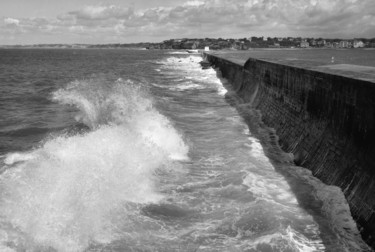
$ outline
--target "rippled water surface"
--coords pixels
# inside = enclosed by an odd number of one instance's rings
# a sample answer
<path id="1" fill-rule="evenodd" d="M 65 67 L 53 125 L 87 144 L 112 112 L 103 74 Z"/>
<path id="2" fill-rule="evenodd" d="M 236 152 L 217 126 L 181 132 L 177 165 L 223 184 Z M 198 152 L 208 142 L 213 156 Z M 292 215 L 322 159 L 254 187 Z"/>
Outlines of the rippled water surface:
<path id="1" fill-rule="evenodd" d="M 236 108 L 228 105 L 237 101 L 228 84 L 215 69 L 202 70 L 198 63 L 203 59 L 198 55 L 190 55 L 182 52 L 134 50 L 0 50 L 0 251 L 362 251 L 366 248 L 351 217 L 348 206 L 339 188 L 324 185 L 306 170 L 292 165 L 284 160 L 268 160 L 256 135 L 268 135 L 268 129 L 256 128 L 257 134 L 251 132 Z M 279 158 L 289 156 L 279 152 Z M 257 112 L 247 109 L 250 114 Z M 257 124 L 255 115 L 252 120 Z"/>

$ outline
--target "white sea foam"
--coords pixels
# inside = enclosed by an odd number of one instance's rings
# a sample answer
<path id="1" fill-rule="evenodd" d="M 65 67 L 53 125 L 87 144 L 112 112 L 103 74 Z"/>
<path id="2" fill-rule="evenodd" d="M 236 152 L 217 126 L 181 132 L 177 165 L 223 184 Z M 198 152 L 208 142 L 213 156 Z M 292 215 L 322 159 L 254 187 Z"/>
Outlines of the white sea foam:
<path id="1" fill-rule="evenodd" d="M 78 119 L 91 127 L 92 131 L 82 134 L 55 137 L 48 140 L 39 149 L 26 153 L 7 154 L 5 164 L 13 166 L 5 171 L 0 178 L 1 199 L 0 200 L 1 222 L 13 227 L 0 231 L 9 234 L 17 232 L 21 238 L 14 240 L 12 235 L 3 236 L 0 248 L 11 242 L 19 250 L 27 249 L 32 251 L 41 250 L 51 247 L 60 251 L 82 251 L 92 242 L 106 243 L 116 238 L 118 227 L 118 219 L 127 220 L 127 215 L 131 215 L 131 208 L 123 206 L 142 203 L 157 202 L 164 197 L 157 190 L 158 179 L 154 173 L 159 169 L 171 166 L 173 160 L 187 159 L 188 149 L 179 133 L 173 127 L 169 120 L 152 107 L 152 103 L 140 87 L 129 81 L 120 80 L 110 83 L 101 83 L 97 80 L 75 81 L 54 94 L 54 101 L 75 106 L 79 109 Z"/>
<path id="2" fill-rule="evenodd" d="M 191 55 L 188 57 L 178 57 L 174 56 L 170 57 L 158 62 L 159 64 L 163 65 L 162 69 L 168 70 L 164 74 L 179 76 L 181 76 L 188 82 L 188 89 L 186 83 L 177 83 L 176 86 L 165 86 L 168 88 L 175 90 L 198 89 L 207 88 L 215 88 L 220 95 L 224 96 L 227 91 L 223 86 L 224 79 L 218 77 L 217 72 L 213 69 L 205 69 L 204 71 L 199 63 L 202 61 L 202 57 L 195 55 Z"/>
<path id="3" fill-rule="evenodd" d="M 175 52 L 170 52 L 167 54 L 178 55 L 185 55 L 190 54 L 186 51 L 173 51 Z"/>
<path id="4" fill-rule="evenodd" d="M 348 203 L 343 193 L 339 187 L 325 184 L 311 174 L 311 171 L 301 167 L 294 167 L 293 173 L 300 179 L 312 186 L 313 190 L 312 192 L 316 198 L 320 200 L 322 204 L 322 213 L 328 220 L 332 229 L 333 229 L 335 233 L 339 235 L 340 243 L 345 244 L 348 249 L 346 251 L 365 251 L 370 250 L 361 238 L 356 224 L 352 217 Z"/>
<path id="5" fill-rule="evenodd" d="M 254 240 L 250 240 L 247 245 L 246 245 L 241 248 L 251 251 L 255 250 L 258 251 L 295 251 L 306 252 L 325 251 L 325 247 L 321 241 L 317 240 L 311 240 L 306 237 L 289 226 L 288 226 L 286 230 L 282 232 L 279 232 L 262 236 Z"/>
<path id="6" fill-rule="evenodd" d="M 295 207 L 298 209 L 298 204 L 296 199 L 288 184 L 285 180 L 282 175 L 278 174 L 268 159 L 265 155 L 262 147 L 258 140 L 252 137 L 249 137 L 249 146 L 250 150 L 249 154 L 255 158 L 255 163 L 253 166 L 249 165 L 250 171 L 244 180 L 244 184 L 248 186 L 250 191 L 262 198 L 277 202 L 283 204 Z M 262 167 L 262 169 L 257 169 L 257 167 Z"/>
<path id="7" fill-rule="evenodd" d="M 186 83 L 188 84 L 184 84 L 169 88 L 172 90 L 182 90 L 197 89 L 201 89 L 205 88 L 200 85 L 191 83 Z"/>
<path id="8" fill-rule="evenodd" d="M 288 184 L 281 174 L 277 173 L 268 159 L 265 155 L 262 147 L 257 139 L 249 137 L 251 144 L 249 144 L 250 153 L 256 160 L 253 165 L 249 165 L 249 172 L 243 182 L 255 196 L 272 203 L 280 205 L 280 209 L 291 212 L 296 217 L 300 219 L 309 220 L 312 224 L 307 231 L 314 234 L 319 234 L 319 230 L 317 224 L 313 221 L 312 217 L 301 208 L 300 208 L 296 197 Z M 351 215 L 349 207 L 344 195 L 339 187 L 326 185 L 318 179 L 313 176 L 309 170 L 301 167 L 290 167 L 289 173 L 298 178 L 298 180 L 311 186 L 311 192 L 317 200 L 321 201 L 322 205 L 321 211 L 330 223 L 331 228 L 340 236 L 341 243 L 350 250 L 357 251 L 361 251 L 367 247 L 361 239 L 355 223 Z M 288 234 L 290 238 L 300 251 L 316 251 L 309 246 L 315 244 L 307 240 L 301 235 L 289 228 Z M 263 167 L 259 170 L 257 167 Z"/>
<path id="9" fill-rule="evenodd" d="M 18 162 L 26 161 L 34 159 L 35 157 L 34 155 L 26 153 L 12 153 L 5 156 L 4 163 L 7 165 L 11 165 Z"/>

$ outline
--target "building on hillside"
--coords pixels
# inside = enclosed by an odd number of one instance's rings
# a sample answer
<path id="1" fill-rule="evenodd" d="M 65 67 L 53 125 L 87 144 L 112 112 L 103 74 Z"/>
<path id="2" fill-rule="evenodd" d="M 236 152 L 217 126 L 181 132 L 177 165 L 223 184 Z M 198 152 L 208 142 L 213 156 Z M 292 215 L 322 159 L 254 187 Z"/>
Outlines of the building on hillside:
<path id="1" fill-rule="evenodd" d="M 340 41 L 339 44 L 339 48 L 349 48 L 349 42 L 347 41 Z"/>
<path id="2" fill-rule="evenodd" d="M 171 46 L 173 49 L 181 49 L 181 42 L 178 42 L 174 41 Z"/>
<path id="3" fill-rule="evenodd" d="M 364 47 L 364 43 L 362 41 L 358 40 L 354 40 L 353 45 L 354 48 L 360 48 Z"/>
<path id="4" fill-rule="evenodd" d="M 198 41 L 194 41 L 192 47 L 192 49 L 198 49 L 200 45 L 200 42 Z"/>
<path id="5" fill-rule="evenodd" d="M 242 49 L 242 45 L 243 45 L 240 41 L 236 40 L 233 44 L 232 42 L 232 49 L 241 50 Z"/>
<path id="6" fill-rule="evenodd" d="M 317 46 L 322 47 L 326 45 L 326 40 L 318 40 L 317 42 Z"/>
<path id="7" fill-rule="evenodd" d="M 226 41 L 219 41 L 218 44 L 220 47 L 221 48 L 226 48 L 230 47 L 230 42 Z"/>
<path id="8" fill-rule="evenodd" d="M 300 47 L 303 48 L 308 48 L 309 46 L 309 42 L 305 41 L 301 41 L 300 43 Z"/>

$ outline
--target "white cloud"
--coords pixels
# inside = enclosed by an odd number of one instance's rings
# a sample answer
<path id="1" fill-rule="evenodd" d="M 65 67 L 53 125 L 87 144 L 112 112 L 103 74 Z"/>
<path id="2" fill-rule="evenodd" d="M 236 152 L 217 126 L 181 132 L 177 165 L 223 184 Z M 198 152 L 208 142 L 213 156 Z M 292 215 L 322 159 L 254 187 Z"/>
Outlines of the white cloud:
<path id="1" fill-rule="evenodd" d="M 102 17 L 105 12 L 108 12 L 108 10 L 111 10 L 115 8 L 113 5 L 108 7 L 104 6 L 88 6 L 84 8 L 81 12 L 82 13 L 92 18 Z"/>
<path id="2" fill-rule="evenodd" d="M 4 18 L 4 23 L 8 25 L 19 25 L 20 21 L 19 20 L 14 18 L 11 18 L 7 17 L 9 18 Z"/>
<path id="3" fill-rule="evenodd" d="M 83 26 L 71 26 L 67 29 L 70 29 L 68 30 L 72 32 L 76 32 L 80 33 L 84 32 L 84 30 Z"/>
<path id="4" fill-rule="evenodd" d="M 122 8 L 112 5 L 108 6 L 87 6 L 80 10 L 74 11 L 69 12 L 69 14 L 77 19 L 90 20 L 103 20 L 110 19 L 129 18 L 132 14 L 133 16 L 133 10 L 130 8 Z"/>
<path id="5" fill-rule="evenodd" d="M 189 1 L 183 4 L 185 5 L 182 6 L 200 6 L 206 4 L 202 1 L 194 0 L 193 1 Z"/>
<path id="6" fill-rule="evenodd" d="M 46 34 L 56 32 L 70 37 L 74 35 L 90 38 L 89 43 L 100 43 L 104 38 L 123 37 L 133 42 L 145 39 L 149 41 L 160 41 L 168 38 L 185 37 L 224 37 L 272 36 L 309 36 L 332 37 L 374 37 L 375 23 L 375 0 L 369 0 L 277 0 L 190 0 L 178 6 L 172 7 L 162 7 L 137 10 L 127 7 L 112 5 L 88 6 L 62 14 L 53 19 L 37 18 L 4 18 L 4 31 L 0 31 L 0 36 L 5 33 L 14 34 L 18 32 L 27 33 L 31 36 L 40 33 Z"/>

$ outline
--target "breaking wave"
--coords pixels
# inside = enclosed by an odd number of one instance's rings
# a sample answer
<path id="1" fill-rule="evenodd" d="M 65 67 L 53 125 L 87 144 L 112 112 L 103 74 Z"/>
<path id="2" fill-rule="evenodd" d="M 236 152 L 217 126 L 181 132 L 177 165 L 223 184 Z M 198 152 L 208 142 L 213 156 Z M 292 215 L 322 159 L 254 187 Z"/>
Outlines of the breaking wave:
<path id="1" fill-rule="evenodd" d="M 140 84 L 120 79 L 113 82 L 97 79 L 73 81 L 64 88 L 53 93 L 53 100 L 64 105 L 71 105 L 77 109 L 76 120 L 87 125 L 91 130 L 74 134 L 61 134 L 49 137 L 40 147 L 26 153 L 10 153 L 5 156 L 4 163 L 6 168 L 0 178 L 0 216 L 0 248 L 18 250 L 47 251 L 54 249 L 61 251 L 81 251 L 94 242 L 107 243 L 116 238 L 122 225 L 130 225 L 134 211 L 139 211 L 139 204 L 159 202 L 164 196 L 158 189 L 158 170 L 171 168 L 174 161 L 188 159 L 188 147 L 181 136 L 168 119 L 154 108 L 146 90 Z"/>

